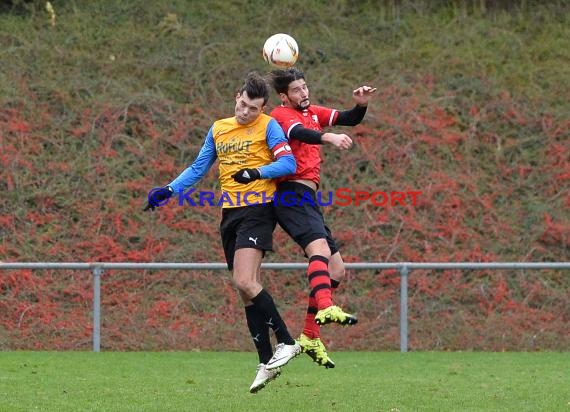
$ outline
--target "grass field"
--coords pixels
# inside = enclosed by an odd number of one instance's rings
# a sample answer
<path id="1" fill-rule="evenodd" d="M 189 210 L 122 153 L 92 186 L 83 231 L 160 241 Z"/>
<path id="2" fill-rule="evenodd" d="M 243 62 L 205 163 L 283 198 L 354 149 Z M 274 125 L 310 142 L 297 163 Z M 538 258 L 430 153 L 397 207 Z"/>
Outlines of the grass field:
<path id="1" fill-rule="evenodd" d="M 327 370 L 316 366 L 303 354 L 284 368 L 281 377 L 254 396 L 247 391 L 255 373 L 256 356 L 252 353 L 216 352 L 110 352 L 102 353 L 80 352 L 1 352 L 0 357 L 0 411 L 259 411 L 264 410 L 287 411 L 516 411 L 570 411 L 570 394 L 569 353 L 420 352 L 416 353 L 380 352 L 335 352 L 336 368 Z"/>

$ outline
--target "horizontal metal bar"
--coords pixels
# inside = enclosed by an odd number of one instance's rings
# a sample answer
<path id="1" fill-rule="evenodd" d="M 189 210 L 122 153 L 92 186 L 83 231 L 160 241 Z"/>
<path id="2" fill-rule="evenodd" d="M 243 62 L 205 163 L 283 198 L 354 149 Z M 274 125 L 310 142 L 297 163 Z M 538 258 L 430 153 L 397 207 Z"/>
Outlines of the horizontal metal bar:
<path id="1" fill-rule="evenodd" d="M 111 262 L 92 262 L 88 263 L 74 262 L 0 262 L 0 270 L 21 269 L 46 269 L 91 270 L 93 274 L 93 352 L 100 352 L 100 330 L 101 308 L 100 297 L 101 275 L 104 270 L 227 270 L 227 265 L 223 263 L 162 263 L 158 262 L 146 263 Z M 411 270 L 430 269 L 438 270 L 447 269 L 570 269 L 570 262 L 427 262 L 423 263 L 415 262 L 396 262 L 392 263 L 380 262 L 345 263 L 347 269 L 377 270 L 390 269 L 397 269 L 401 275 L 400 296 L 400 350 L 406 353 L 408 349 L 408 321 L 407 317 L 408 293 L 408 275 Z M 270 269 L 294 269 L 305 270 L 308 263 L 263 263 L 261 268 Z"/>
<path id="2" fill-rule="evenodd" d="M 0 262 L 0 270 L 21 269 L 53 269 L 90 270 L 97 268 L 108 270 L 118 269 L 133 270 L 227 270 L 226 263 L 174 263 L 158 262 L 140 263 L 118 262 L 90 262 L 86 263 L 76 262 Z M 391 263 L 383 262 L 355 262 L 345 264 L 346 269 L 374 270 L 391 269 L 400 270 L 404 266 L 411 270 L 424 270 L 431 269 L 435 270 L 456 269 L 491 269 L 495 270 L 516 269 L 570 269 L 570 262 L 395 262 Z M 308 263 L 262 263 L 262 269 L 283 270 L 306 269 Z"/>

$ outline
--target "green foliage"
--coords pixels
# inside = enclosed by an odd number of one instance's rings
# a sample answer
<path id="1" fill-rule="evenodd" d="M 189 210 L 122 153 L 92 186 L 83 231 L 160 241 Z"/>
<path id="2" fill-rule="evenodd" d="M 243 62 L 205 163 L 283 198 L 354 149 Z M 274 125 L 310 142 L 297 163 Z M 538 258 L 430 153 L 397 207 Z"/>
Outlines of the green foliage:
<path id="1" fill-rule="evenodd" d="M 53 3 L 53 17 L 43 3 L 3 10 L 0 19 L 0 259 L 15 261 L 223 261 L 217 230 L 219 211 L 214 207 L 193 208 L 170 205 L 151 216 L 140 212 L 148 190 L 171 181 L 194 158 L 213 119 L 233 114 L 233 95 L 248 70 L 268 71 L 259 51 L 266 37 L 281 30 L 295 36 L 301 48 L 300 67 L 305 70 L 313 101 L 342 109 L 353 106 L 349 95 L 356 86 L 366 83 L 379 88 L 362 125 L 345 131 L 353 137 L 357 147 L 343 154 L 324 146 L 322 190 L 421 191 L 417 204 L 381 208 L 369 202 L 349 207 L 329 207 L 324 211 L 347 261 L 564 261 L 570 258 L 570 124 L 568 120 L 570 15 L 566 2 L 541 2 L 294 1 L 284 4 L 266 1 L 195 1 L 148 2 L 116 0 L 78 1 Z M 534 348 L 526 338 L 534 330 L 547 331 L 538 347 L 567 347 L 569 277 L 562 274 L 526 274 L 511 281 L 483 273 L 487 283 L 478 296 L 480 274 L 440 276 L 431 272 L 415 274 L 411 287 L 424 297 L 413 301 L 411 311 L 424 327 L 414 339 L 423 348 L 437 347 L 441 334 L 422 342 L 431 324 L 424 316 L 431 298 L 447 300 L 464 309 L 455 339 L 444 329 L 445 349 L 471 345 L 469 331 L 472 324 L 487 332 L 515 308 L 511 337 L 502 342 L 486 338 L 472 348 Z M 30 321 L 30 313 L 58 313 L 62 291 L 43 297 L 38 290 L 59 286 L 53 273 L 45 277 L 22 271 L 8 278 L 0 273 L 2 323 L 0 331 L 19 345 L 28 346 L 33 333 L 49 334 L 49 319 Z M 380 273 L 374 282 L 358 273 L 358 284 L 348 283 L 346 299 L 361 308 L 373 332 L 393 327 L 394 285 L 390 273 Z M 119 302 L 122 295 L 128 303 L 119 318 L 127 322 L 129 311 L 141 311 L 141 324 L 156 314 L 151 300 L 169 301 L 163 296 L 149 298 L 149 312 L 145 312 L 142 296 L 131 296 L 116 283 L 107 291 L 110 301 Z M 278 301 L 289 299 L 302 308 L 305 297 L 304 275 L 294 274 L 288 290 L 277 280 L 269 284 Z M 275 252 L 267 260 L 304 261 L 297 246 L 278 229 Z M 231 286 L 224 285 L 224 294 L 196 285 L 206 296 L 200 305 L 224 299 L 239 312 Z M 69 325 L 86 314 L 72 311 L 62 321 L 82 346 L 87 333 Z M 202 190 L 218 190 L 214 170 L 198 185 Z M 46 347 L 67 348 L 64 334 L 46 339 Z M 446 296 L 425 285 L 451 282 Z M 132 336 L 123 335 L 115 341 L 118 349 L 133 344 Z M 147 344 L 152 348 L 170 345 L 164 335 Z M 193 319 L 185 311 L 179 328 L 188 328 Z M 88 283 L 75 293 L 88 301 Z M 165 274 L 154 272 L 143 279 L 152 283 Z M 188 304 L 187 295 L 173 293 L 172 299 Z M 378 345 L 394 348 L 393 334 Z M 536 320 L 533 327 L 523 321 L 525 316 Z M 393 317 L 377 318 L 383 310 Z M 453 309 L 443 315 L 453 321 Z M 387 301 L 370 301 L 382 295 Z"/>

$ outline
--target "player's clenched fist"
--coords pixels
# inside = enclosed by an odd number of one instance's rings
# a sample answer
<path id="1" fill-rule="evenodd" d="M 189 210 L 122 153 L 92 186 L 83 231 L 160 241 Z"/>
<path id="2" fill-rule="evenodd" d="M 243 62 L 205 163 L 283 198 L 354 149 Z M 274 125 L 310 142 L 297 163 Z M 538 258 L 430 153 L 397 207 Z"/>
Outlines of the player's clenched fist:
<path id="1" fill-rule="evenodd" d="M 242 184 L 246 184 L 259 179 L 261 178 L 261 175 L 258 169 L 242 169 L 231 176 L 235 181 Z"/>
<path id="2" fill-rule="evenodd" d="M 150 191 L 147 196 L 147 201 L 142 211 L 147 211 L 149 210 L 154 211 L 155 208 L 165 205 L 172 196 L 173 192 L 172 188 L 168 186 L 164 187 L 156 188 Z"/>

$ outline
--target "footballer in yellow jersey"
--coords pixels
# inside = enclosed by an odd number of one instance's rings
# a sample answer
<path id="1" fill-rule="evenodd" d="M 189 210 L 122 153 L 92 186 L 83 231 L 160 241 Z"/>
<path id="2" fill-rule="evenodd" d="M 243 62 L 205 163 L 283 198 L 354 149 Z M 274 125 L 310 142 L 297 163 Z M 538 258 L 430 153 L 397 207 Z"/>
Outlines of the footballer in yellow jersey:
<path id="1" fill-rule="evenodd" d="M 265 80 L 258 74 L 250 74 L 236 96 L 235 116 L 214 122 L 197 157 L 192 164 L 167 186 L 151 192 L 144 210 L 152 210 L 164 204 L 173 195 L 186 196 L 184 190 L 198 182 L 218 159 L 219 161 L 219 177 L 222 193 L 222 219 L 220 223 L 220 233 L 227 265 L 232 272 L 233 281 L 244 304 L 247 325 L 259 358 L 255 378 L 249 390 L 254 394 L 280 375 L 282 367 L 301 352 L 301 347 L 291 336 L 270 294 L 261 284 L 260 274 L 261 262 L 266 251 L 272 250 L 272 235 L 277 223 L 272 200 L 276 187 L 272 179 L 293 173 L 296 169 L 296 163 L 283 131 L 276 121 L 263 113 L 269 97 L 269 88 Z M 274 352 L 270 341 L 269 326 L 273 330 L 277 344 Z"/>

